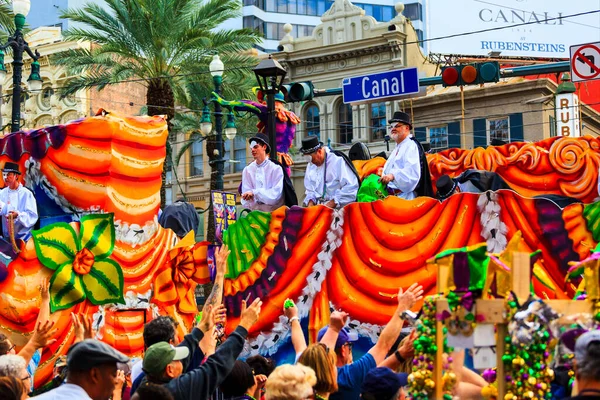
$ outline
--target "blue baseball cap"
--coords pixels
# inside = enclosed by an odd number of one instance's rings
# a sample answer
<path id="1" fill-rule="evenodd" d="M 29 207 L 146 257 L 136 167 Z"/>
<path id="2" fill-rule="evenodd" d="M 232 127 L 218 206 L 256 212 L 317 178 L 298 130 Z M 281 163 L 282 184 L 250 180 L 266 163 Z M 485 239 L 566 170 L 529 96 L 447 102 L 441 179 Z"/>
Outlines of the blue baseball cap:
<path id="1" fill-rule="evenodd" d="M 404 373 L 396 373 L 386 367 L 379 367 L 373 369 L 366 375 L 361 388 L 361 395 L 364 400 L 388 400 L 398 393 L 401 388 L 408 385 L 408 374 Z"/>
<path id="2" fill-rule="evenodd" d="M 335 350 L 339 349 L 344 345 L 349 342 L 353 342 L 358 340 L 357 334 L 350 332 L 344 327 L 339 333 L 335 346 Z M 328 328 L 328 326 L 324 326 L 318 333 L 317 341 L 320 342 Z"/>

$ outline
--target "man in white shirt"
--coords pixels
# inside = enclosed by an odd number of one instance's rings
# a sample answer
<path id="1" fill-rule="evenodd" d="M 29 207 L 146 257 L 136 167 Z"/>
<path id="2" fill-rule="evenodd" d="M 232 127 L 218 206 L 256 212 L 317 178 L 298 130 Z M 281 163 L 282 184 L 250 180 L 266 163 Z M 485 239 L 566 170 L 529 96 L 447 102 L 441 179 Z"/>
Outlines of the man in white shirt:
<path id="1" fill-rule="evenodd" d="M 127 363 L 129 358 L 105 343 L 92 339 L 88 339 L 70 346 L 67 356 L 67 382 L 55 389 L 36 397 L 39 400 L 108 400 L 112 395 L 116 384 L 117 368 L 117 363 Z"/>
<path id="2" fill-rule="evenodd" d="M 323 146 L 316 136 L 310 136 L 302 140 L 302 147 L 300 150 L 303 154 L 311 157 L 311 161 L 308 163 L 304 180 L 306 197 L 305 195 L 304 205 L 309 207 L 319 204 L 323 204 L 331 208 L 338 208 L 355 201 L 359 186 L 357 174 L 343 157 Z"/>
<path id="3" fill-rule="evenodd" d="M 420 155 L 418 145 L 412 138 L 410 133 L 412 126 L 409 115 L 403 112 L 395 112 L 393 118 L 388 121 L 392 126 L 390 137 L 397 145 L 391 153 L 382 170 L 380 181 L 387 185 L 388 193 L 407 200 L 414 199 L 417 195 L 415 191 L 420 180 L 421 176 L 421 172 Z"/>
<path id="4" fill-rule="evenodd" d="M 241 205 L 248 209 L 269 212 L 273 211 L 284 205 L 283 187 L 284 183 L 283 167 L 271 161 L 267 156 L 270 151 L 270 147 L 267 135 L 262 133 L 258 133 L 248 140 L 254 161 L 244 168 L 242 175 L 242 196 Z"/>
<path id="5" fill-rule="evenodd" d="M 31 237 L 31 230 L 34 226 L 38 218 L 37 207 L 35 199 L 32 192 L 26 188 L 18 181 L 21 174 L 18 164 L 11 162 L 6 162 L 2 171 L 6 187 L 0 190 L 0 214 L 2 217 L 2 227 L 5 237 L 9 238 L 9 217 L 13 219 L 14 225 L 14 238 L 26 241 Z"/>

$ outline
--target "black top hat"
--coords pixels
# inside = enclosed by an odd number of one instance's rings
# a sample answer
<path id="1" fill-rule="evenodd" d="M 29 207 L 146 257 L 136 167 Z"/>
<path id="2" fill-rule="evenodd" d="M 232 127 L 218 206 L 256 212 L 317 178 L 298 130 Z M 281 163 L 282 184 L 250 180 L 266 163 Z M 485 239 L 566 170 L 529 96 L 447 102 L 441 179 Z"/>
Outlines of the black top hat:
<path id="1" fill-rule="evenodd" d="M 300 152 L 304 154 L 304 155 L 308 155 L 313 153 L 315 152 L 323 146 L 323 143 L 319 141 L 318 137 L 313 135 L 312 135 L 302 139 L 302 146 L 300 150 Z"/>
<path id="2" fill-rule="evenodd" d="M 266 152 L 270 154 L 270 150 L 269 139 L 267 135 L 263 133 L 255 133 L 254 136 L 249 139 L 249 143 L 253 141 L 253 140 L 261 143 L 267 146 Z"/>
<path id="3" fill-rule="evenodd" d="M 387 122 L 391 124 L 394 123 L 403 123 L 407 125 L 412 129 L 412 123 L 409 115 L 406 113 L 400 111 L 396 111 L 393 116 L 394 117 Z"/>
<path id="4" fill-rule="evenodd" d="M 19 165 L 17 163 L 9 162 L 5 162 L 4 166 L 2 170 L 2 171 L 7 173 L 12 172 L 20 175 L 21 173 L 19 169 Z"/>
<path id="5" fill-rule="evenodd" d="M 437 192 L 436 197 L 441 200 L 444 200 L 452 195 L 456 189 L 457 185 L 456 181 L 447 175 L 443 175 L 437 180 L 436 184 Z"/>

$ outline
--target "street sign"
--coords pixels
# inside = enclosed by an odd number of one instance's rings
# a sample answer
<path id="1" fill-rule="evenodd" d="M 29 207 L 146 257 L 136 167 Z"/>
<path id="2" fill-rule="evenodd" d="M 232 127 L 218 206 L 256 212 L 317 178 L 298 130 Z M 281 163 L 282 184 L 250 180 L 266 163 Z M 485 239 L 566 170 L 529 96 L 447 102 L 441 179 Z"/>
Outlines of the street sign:
<path id="1" fill-rule="evenodd" d="M 412 94 L 419 92 L 419 79 L 416 67 L 408 68 L 367 75 L 348 78 L 344 78 L 342 83 L 343 101 L 345 103 L 363 102 L 389 98 Z"/>
<path id="2" fill-rule="evenodd" d="M 575 82 L 600 79 L 600 42 L 580 45 L 575 45 L 570 47 L 570 58 L 572 82 Z"/>

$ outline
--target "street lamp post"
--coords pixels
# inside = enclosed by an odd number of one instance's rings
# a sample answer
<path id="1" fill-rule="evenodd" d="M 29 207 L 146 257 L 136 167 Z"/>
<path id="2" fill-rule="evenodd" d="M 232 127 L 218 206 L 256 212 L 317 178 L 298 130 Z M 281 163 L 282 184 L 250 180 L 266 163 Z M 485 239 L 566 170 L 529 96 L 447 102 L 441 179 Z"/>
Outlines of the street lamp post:
<path id="1" fill-rule="evenodd" d="M 8 38 L 8 42 L 4 45 L 0 45 L 0 81 L 6 77 L 6 70 L 4 64 L 4 51 L 10 47 L 13 54 L 13 87 L 12 104 L 11 131 L 15 132 L 20 130 L 21 111 L 20 110 L 23 57 L 24 51 L 32 58 L 31 73 L 28 82 L 29 91 L 40 91 L 42 87 L 42 82 L 40 74 L 40 65 L 38 61 L 40 55 L 38 51 L 33 52 L 29 47 L 28 43 L 24 39 L 22 30 L 25 24 L 25 20 L 30 8 L 30 0 L 13 0 L 13 11 L 15 15 L 15 31 L 13 35 Z"/>
<path id="2" fill-rule="evenodd" d="M 267 123 L 270 148 L 270 157 L 273 161 L 277 159 L 276 133 L 275 104 L 274 95 L 281 90 L 281 86 L 286 75 L 286 70 L 281 66 L 279 62 L 275 60 L 269 55 L 268 59 L 262 60 L 254 70 L 259 85 L 262 92 L 267 95 Z"/>

